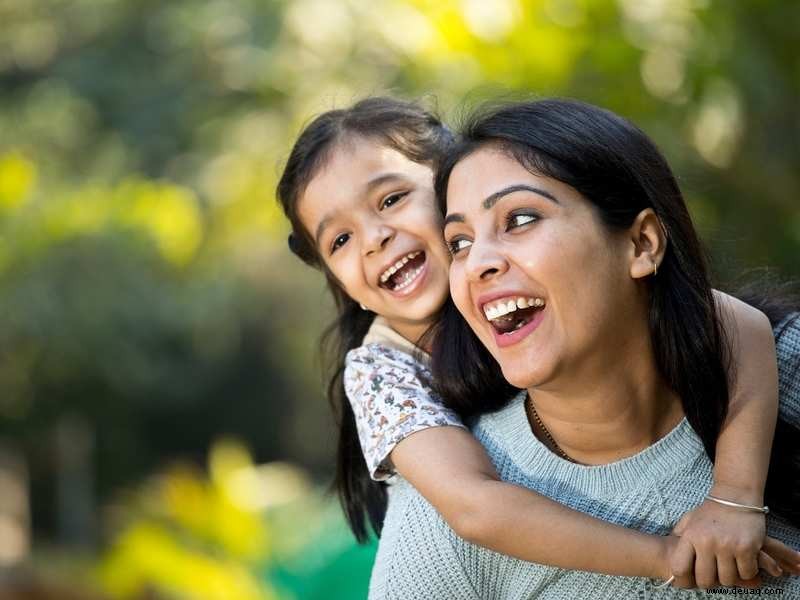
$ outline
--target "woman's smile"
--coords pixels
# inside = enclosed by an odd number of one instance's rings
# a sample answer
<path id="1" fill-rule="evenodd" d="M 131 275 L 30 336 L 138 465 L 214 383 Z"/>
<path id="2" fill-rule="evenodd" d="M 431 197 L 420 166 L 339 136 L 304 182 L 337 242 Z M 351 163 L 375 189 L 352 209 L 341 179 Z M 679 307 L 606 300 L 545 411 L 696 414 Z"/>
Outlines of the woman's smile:
<path id="1" fill-rule="evenodd" d="M 505 152 L 493 146 L 476 150 L 455 166 L 449 180 L 445 237 L 453 255 L 450 271 L 451 294 L 458 309 L 500 365 L 506 378 L 517 387 L 529 387 L 551 381 L 562 373 L 587 362 L 587 349 L 616 343 L 625 329 L 620 317 L 620 307 L 633 299 L 635 292 L 620 252 L 625 246 L 623 237 L 609 234 L 586 199 L 564 183 L 532 173 Z"/>
<path id="2" fill-rule="evenodd" d="M 478 299 L 478 307 L 483 313 L 491 329 L 498 347 L 508 347 L 521 341 L 538 328 L 545 316 L 546 303 L 542 298 L 515 292 L 497 292 L 490 294 L 486 294 Z"/>

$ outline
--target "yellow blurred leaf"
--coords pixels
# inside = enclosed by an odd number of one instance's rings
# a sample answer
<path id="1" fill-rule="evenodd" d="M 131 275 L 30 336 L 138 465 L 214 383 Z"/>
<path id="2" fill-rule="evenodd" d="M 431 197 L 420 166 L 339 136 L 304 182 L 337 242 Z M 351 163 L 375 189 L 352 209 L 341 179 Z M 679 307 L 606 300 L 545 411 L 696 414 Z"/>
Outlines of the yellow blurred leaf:
<path id="1" fill-rule="evenodd" d="M 13 211 L 21 206 L 28 200 L 37 180 L 37 169 L 35 164 L 17 152 L 11 152 L 0 156 L 0 213 Z"/>

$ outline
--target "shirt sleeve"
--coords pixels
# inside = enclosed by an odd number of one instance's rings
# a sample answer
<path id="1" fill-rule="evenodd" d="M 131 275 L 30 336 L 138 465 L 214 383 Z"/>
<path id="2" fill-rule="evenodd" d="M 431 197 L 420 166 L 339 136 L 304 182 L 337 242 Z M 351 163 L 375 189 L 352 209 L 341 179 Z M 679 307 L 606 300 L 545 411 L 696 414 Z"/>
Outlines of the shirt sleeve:
<path id="1" fill-rule="evenodd" d="M 775 329 L 776 341 L 776 349 L 778 364 L 779 396 L 780 402 L 779 406 L 780 416 L 786 421 L 800 428 L 800 313 L 794 313 L 782 321 Z"/>
<path id="2" fill-rule="evenodd" d="M 378 344 L 368 344 L 350 351 L 347 356 L 344 377 L 345 390 L 354 412 L 360 443 L 371 477 L 378 481 L 385 480 L 396 473 L 388 455 L 399 442 L 413 433 L 427 428 L 447 425 L 465 427 L 457 414 L 444 406 L 443 402 L 425 382 L 430 376 L 428 369 L 413 357 L 397 350 Z"/>

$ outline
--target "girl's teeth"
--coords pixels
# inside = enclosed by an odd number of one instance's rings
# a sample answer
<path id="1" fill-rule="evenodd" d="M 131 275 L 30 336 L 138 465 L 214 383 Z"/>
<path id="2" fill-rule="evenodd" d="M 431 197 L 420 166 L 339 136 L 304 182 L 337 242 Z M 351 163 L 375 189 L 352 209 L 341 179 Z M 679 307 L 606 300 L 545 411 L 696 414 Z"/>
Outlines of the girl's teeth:
<path id="1" fill-rule="evenodd" d="M 423 266 L 421 266 L 414 270 L 409 273 L 405 273 L 402 282 L 394 288 L 395 291 L 403 289 L 412 283 L 417 277 L 422 270 Z"/>
<path id="2" fill-rule="evenodd" d="M 411 260 L 419 255 L 422 251 L 417 251 L 410 253 L 396 262 L 395 264 L 386 269 L 380 278 L 381 283 L 385 283 L 394 274 Z"/>

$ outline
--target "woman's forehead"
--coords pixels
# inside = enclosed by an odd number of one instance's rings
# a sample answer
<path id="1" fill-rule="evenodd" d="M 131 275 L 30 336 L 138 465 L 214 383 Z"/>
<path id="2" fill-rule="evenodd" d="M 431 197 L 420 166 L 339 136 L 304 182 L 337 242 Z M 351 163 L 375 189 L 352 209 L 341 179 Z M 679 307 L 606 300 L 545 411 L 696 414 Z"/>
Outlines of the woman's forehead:
<path id="1" fill-rule="evenodd" d="M 471 153 L 455 165 L 449 177 L 447 191 L 447 212 L 457 211 L 462 212 L 480 208 L 481 204 L 494 194 L 510 185 L 539 183 L 549 179 L 533 174 L 505 151 L 496 147 L 484 147 Z"/>

